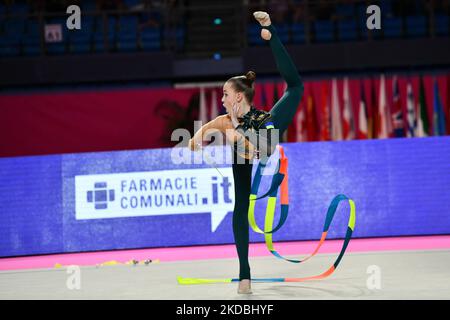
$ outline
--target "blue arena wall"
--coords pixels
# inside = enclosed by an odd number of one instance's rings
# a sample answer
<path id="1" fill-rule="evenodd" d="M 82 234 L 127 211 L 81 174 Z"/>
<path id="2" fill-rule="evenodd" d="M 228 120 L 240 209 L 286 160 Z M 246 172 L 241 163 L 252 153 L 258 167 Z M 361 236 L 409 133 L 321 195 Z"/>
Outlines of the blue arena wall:
<path id="1" fill-rule="evenodd" d="M 209 164 L 173 164 L 171 160 L 172 149 L 152 149 L 146 150 L 70 154 L 43 156 L 0 158 L 0 256 L 12 256 L 136 248 L 216 244 L 233 243 L 232 220 L 234 190 L 231 167 L 224 165 L 218 167 L 223 176 Z M 426 138 L 371 140 L 337 142 L 283 143 L 289 162 L 289 216 L 285 225 L 274 236 L 274 241 L 319 239 L 329 203 L 335 195 L 342 193 L 353 199 L 356 205 L 356 225 L 353 237 L 373 237 L 442 234 L 450 234 L 450 137 L 431 137 Z M 328 238 L 344 238 L 349 210 L 348 203 L 341 203 L 330 229 Z M 256 206 L 257 222 L 263 227 L 266 200 L 260 200 Z M 251 232 L 251 242 L 263 242 L 263 235 Z M 261 192 L 268 187 L 269 176 L 265 176 L 261 188 Z"/>

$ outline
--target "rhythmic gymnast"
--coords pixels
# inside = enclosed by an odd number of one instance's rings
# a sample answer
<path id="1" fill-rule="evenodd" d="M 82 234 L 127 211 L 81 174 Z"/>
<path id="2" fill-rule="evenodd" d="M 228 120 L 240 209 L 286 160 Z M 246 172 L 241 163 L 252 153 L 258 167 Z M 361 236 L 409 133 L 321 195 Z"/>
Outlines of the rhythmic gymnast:
<path id="1" fill-rule="evenodd" d="M 248 214 L 251 185 L 253 158 L 263 158 L 271 155 L 275 149 L 276 145 L 272 140 L 270 130 L 274 130 L 279 141 L 295 115 L 303 94 L 303 84 L 295 66 L 278 36 L 267 12 L 258 11 L 253 14 L 262 27 L 261 37 L 269 43 L 274 56 L 278 70 L 287 84 L 284 94 L 269 112 L 256 109 L 253 104 L 255 72 L 250 71 L 244 76 L 235 76 L 226 81 L 223 87 L 223 93 L 222 102 L 228 114 L 219 116 L 201 127 L 189 141 L 189 147 L 193 152 L 201 149 L 202 143 L 206 138 L 208 130 L 218 130 L 226 135 L 227 141 L 233 146 L 234 156 L 232 167 L 235 193 L 235 204 L 233 214 L 233 230 L 239 261 L 239 279 L 238 294 L 252 294 L 250 267 L 248 259 L 249 239 L 249 227 Z M 258 134 L 260 129 L 267 129 L 268 133 L 264 137 Z M 229 134 L 230 130 L 233 134 Z"/>

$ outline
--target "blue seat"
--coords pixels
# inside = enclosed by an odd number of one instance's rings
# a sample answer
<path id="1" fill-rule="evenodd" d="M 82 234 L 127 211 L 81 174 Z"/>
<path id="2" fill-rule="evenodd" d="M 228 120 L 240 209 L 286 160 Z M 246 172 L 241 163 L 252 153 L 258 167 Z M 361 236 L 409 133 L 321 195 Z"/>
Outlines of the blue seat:
<path id="1" fill-rule="evenodd" d="M 385 18 L 382 22 L 382 23 L 381 27 L 384 32 L 385 39 L 386 38 L 397 38 L 402 36 L 402 23 L 401 18 Z"/>
<path id="2" fill-rule="evenodd" d="M 39 35 L 41 30 L 41 27 L 39 21 L 36 19 L 30 19 L 26 21 L 25 28 L 25 33 L 29 35 Z"/>
<path id="3" fill-rule="evenodd" d="M 66 44 L 64 43 L 46 43 L 46 49 L 48 54 L 52 55 L 56 55 L 65 54 L 66 52 Z"/>
<path id="4" fill-rule="evenodd" d="M 73 30 L 68 32 L 69 39 L 70 45 L 70 52 L 75 53 L 87 53 L 91 51 L 91 33 L 88 28 L 87 30 L 82 26 L 81 30 Z"/>
<path id="5" fill-rule="evenodd" d="M 9 46 L 0 46 L 0 56 L 7 57 L 19 56 L 20 51 L 19 47 L 17 45 L 13 46 L 11 45 L 7 45 Z"/>
<path id="6" fill-rule="evenodd" d="M 93 18 L 93 32 L 102 32 L 103 30 L 103 16 L 101 15 L 95 15 Z"/>
<path id="7" fill-rule="evenodd" d="M 108 26 L 108 35 L 109 39 L 115 39 L 115 38 L 117 31 L 117 19 L 114 17 L 109 16 L 107 20 Z"/>
<path id="8" fill-rule="evenodd" d="M 143 29 L 140 35 L 140 41 L 142 49 L 146 51 L 151 50 L 159 50 L 161 46 L 160 41 L 160 30 L 157 28 L 147 28 Z"/>
<path id="9" fill-rule="evenodd" d="M 109 33 L 115 36 L 117 29 L 117 24 L 118 26 L 117 19 L 113 16 L 106 16 L 106 26 L 108 33 Z M 96 16 L 93 21 L 93 32 L 100 32 L 100 33 L 104 31 L 104 23 L 103 16 L 99 15 L 101 16 Z"/>
<path id="10" fill-rule="evenodd" d="M 406 33 L 408 37 L 423 37 L 427 35 L 426 18 L 425 16 L 410 16 L 406 17 Z"/>
<path id="11" fill-rule="evenodd" d="M 319 20 L 314 22 L 315 36 L 316 42 L 330 42 L 334 40 L 334 27 L 332 22 L 327 20 Z"/>
<path id="12" fill-rule="evenodd" d="M 37 19 L 29 19 L 25 25 L 25 32 L 22 39 L 23 53 L 26 56 L 35 56 L 41 54 L 41 50 L 40 43 L 41 35 L 40 24 Z"/>
<path id="13" fill-rule="evenodd" d="M 97 52 L 111 51 L 116 50 L 116 44 L 117 36 L 116 29 L 116 23 L 117 21 L 115 17 L 107 17 L 107 30 L 104 30 L 102 24 L 103 24 L 103 19 L 96 19 L 95 24 L 95 29 L 92 36 L 93 46 L 94 51 Z M 105 47 L 104 38 L 104 31 L 106 32 L 106 39 L 108 47 Z"/>
<path id="14" fill-rule="evenodd" d="M 305 43 L 306 39 L 305 32 L 305 25 L 302 23 L 293 23 L 291 29 L 292 33 L 292 37 L 293 43 L 297 44 L 301 44 Z"/>
<path id="15" fill-rule="evenodd" d="M 265 44 L 265 42 L 261 37 L 261 28 L 259 24 L 258 24 L 253 23 L 248 25 L 247 31 L 248 43 L 251 45 L 261 45 Z"/>
<path id="16" fill-rule="evenodd" d="M 357 40 L 358 35 L 357 34 L 357 25 L 355 21 L 353 20 L 345 20 L 343 21 L 339 21 L 338 24 L 338 30 L 339 40 L 342 41 L 353 41 Z"/>
<path id="17" fill-rule="evenodd" d="M 33 56 L 40 55 L 41 51 L 40 42 L 40 36 L 38 33 L 34 32 L 35 33 L 31 33 L 25 34 L 22 40 L 23 54 L 26 56 Z"/>
<path id="18" fill-rule="evenodd" d="M 439 36 L 448 36 L 449 34 L 449 16 L 441 14 L 439 14 L 435 16 L 435 34 Z"/>
<path id="19" fill-rule="evenodd" d="M 0 56 L 7 57 L 18 56 L 20 53 L 20 40 L 16 38 L 4 37 L 0 37 Z"/>
<path id="20" fill-rule="evenodd" d="M 136 51 L 137 49 L 137 37 L 136 30 L 132 31 L 128 32 L 130 33 L 126 33 L 122 31 L 119 33 L 117 43 L 117 49 L 120 51 Z"/>
<path id="21" fill-rule="evenodd" d="M 276 30 L 277 28 L 277 32 L 280 38 L 283 43 L 286 43 L 290 42 L 290 25 L 285 23 L 286 24 L 281 24 L 277 25 Z"/>
<path id="22" fill-rule="evenodd" d="M 95 31 L 94 29 L 95 23 L 95 18 L 89 15 L 85 15 L 87 16 L 83 16 L 81 20 L 81 27 L 80 31 L 84 31 L 89 32 L 91 33 Z"/>
<path id="23" fill-rule="evenodd" d="M 134 15 L 125 15 L 120 18 L 119 27 L 120 27 L 119 30 L 122 31 L 128 31 L 126 32 L 132 31 L 136 32 L 138 27 L 138 17 Z"/>
<path id="24" fill-rule="evenodd" d="M 107 50 L 107 49 L 105 46 L 104 40 L 104 36 L 102 32 L 97 32 L 92 35 L 93 40 L 93 48 L 95 52 L 103 52 Z"/>
<path id="25" fill-rule="evenodd" d="M 125 52 L 136 51 L 137 49 L 137 36 L 127 37 L 126 36 L 121 38 L 118 41 L 117 47 L 118 51 Z"/>
<path id="26" fill-rule="evenodd" d="M 137 39 L 138 20 L 137 16 L 131 15 L 125 15 L 120 18 L 119 24 L 119 30 L 117 34 L 117 49 L 120 51 L 137 51 Z"/>
<path id="27" fill-rule="evenodd" d="M 176 49 L 183 49 L 185 44 L 185 27 L 180 25 L 174 28 L 168 28 L 165 32 L 164 28 L 160 27 L 160 34 L 164 34 L 165 36 L 168 40 L 168 42 L 175 46 Z"/>
<path id="28" fill-rule="evenodd" d="M 117 19 L 114 17 L 109 16 L 108 19 L 108 37 L 109 51 L 114 50 L 117 48 L 117 27 L 118 27 L 117 23 L 118 23 Z"/>
<path id="29" fill-rule="evenodd" d="M 185 38 L 185 31 L 184 27 L 177 27 L 176 30 L 176 40 L 177 48 L 184 48 Z"/>
<path id="30" fill-rule="evenodd" d="M 72 42 L 70 46 L 70 52 L 77 54 L 88 53 L 92 52 L 91 51 L 91 46 L 90 42 Z"/>
<path id="31" fill-rule="evenodd" d="M 14 19 L 9 19 L 5 20 L 3 27 L 3 37 L 10 38 L 20 38 L 24 32 L 25 20 L 16 18 Z"/>

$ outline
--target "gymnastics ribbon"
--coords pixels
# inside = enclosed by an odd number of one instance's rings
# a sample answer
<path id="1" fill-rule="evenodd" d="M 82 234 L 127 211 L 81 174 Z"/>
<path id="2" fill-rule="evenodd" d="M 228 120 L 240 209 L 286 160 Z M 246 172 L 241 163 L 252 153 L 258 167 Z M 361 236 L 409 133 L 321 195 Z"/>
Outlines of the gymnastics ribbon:
<path id="1" fill-rule="evenodd" d="M 286 220 L 288 215 L 289 202 L 288 195 L 288 160 L 284 153 L 283 146 L 277 145 L 280 154 L 280 158 L 278 164 L 278 172 L 273 176 L 271 186 L 268 191 L 263 196 L 257 197 L 257 194 L 262 177 L 261 173 L 266 164 L 261 160 L 258 166 L 253 181 L 251 190 L 248 216 L 250 225 L 255 232 L 264 234 L 266 246 L 271 253 L 278 258 L 294 263 L 298 263 L 305 262 L 316 254 L 323 244 L 327 236 L 328 231 L 338 206 L 341 201 L 348 200 L 350 207 L 350 212 L 346 234 L 340 253 L 334 263 L 324 272 L 318 275 L 300 278 L 254 278 L 250 280 L 253 282 L 300 282 L 323 279 L 331 275 L 335 271 L 341 260 L 345 252 L 353 232 L 356 218 L 355 207 L 353 200 L 342 194 L 335 196 L 328 208 L 320 241 L 313 252 L 305 258 L 301 260 L 288 259 L 283 257 L 275 250 L 272 239 L 272 234 L 279 230 Z M 257 226 L 254 212 L 256 200 L 269 196 L 266 211 L 264 232 Z M 192 284 L 223 283 L 238 282 L 239 278 L 217 279 L 209 279 L 187 278 L 177 277 L 178 283 L 187 285 Z M 278 190 L 281 184 L 281 210 L 279 224 L 272 230 L 274 218 Z"/>

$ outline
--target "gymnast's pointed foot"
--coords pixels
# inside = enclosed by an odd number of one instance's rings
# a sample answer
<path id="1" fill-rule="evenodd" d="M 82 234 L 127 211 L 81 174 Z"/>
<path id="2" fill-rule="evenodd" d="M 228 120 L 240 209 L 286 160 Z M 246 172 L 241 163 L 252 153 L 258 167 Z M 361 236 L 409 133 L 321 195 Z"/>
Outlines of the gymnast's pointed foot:
<path id="1" fill-rule="evenodd" d="M 271 22 L 269 14 L 265 12 L 261 11 L 257 11 L 253 13 L 253 14 L 255 18 L 260 24 L 262 26 L 270 26 L 271 24 Z M 270 40 L 271 36 L 271 32 L 266 29 L 262 29 L 261 32 L 261 37 L 265 40 Z"/>
<path id="2" fill-rule="evenodd" d="M 239 280 L 238 294 L 252 294 L 251 285 L 251 281 L 248 279 L 244 279 L 240 281 Z"/>
<path id="3" fill-rule="evenodd" d="M 259 11 L 255 11 L 253 14 L 255 18 L 261 25 L 262 26 L 269 26 L 271 23 L 271 21 L 268 13 L 267 12 Z"/>

